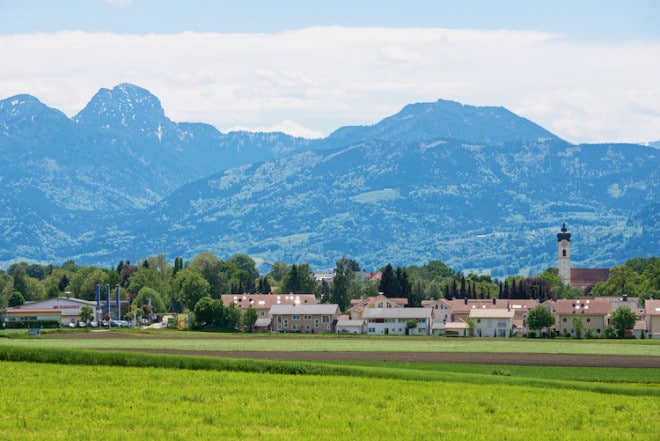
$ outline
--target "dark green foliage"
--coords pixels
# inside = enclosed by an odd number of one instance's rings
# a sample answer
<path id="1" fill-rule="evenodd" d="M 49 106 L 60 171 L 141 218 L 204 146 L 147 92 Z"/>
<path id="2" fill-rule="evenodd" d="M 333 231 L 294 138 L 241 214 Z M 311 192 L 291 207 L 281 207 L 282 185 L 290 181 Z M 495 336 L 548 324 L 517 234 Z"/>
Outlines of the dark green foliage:
<path id="1" fill-rule="evenodd" d="M 14 307 L 19 306 L 24 304 L 25 300 L 24 301 L 24 296 L 18 291 L 13 291 L 8 300 L 8 306 L 10 307 Z"/>
<path id="2" fill-rule="evenodd" d="M 348 309 L 350 305 L 350 301 L 349 288 L 352 282 L 355 278 L 355 268 L 359 269 L 359 265 L 353 260 L 344 257 L 336 262 L 336 265 L 334 271 L 334 276 L 330 293 L 329 302 L 339 305 L 340 310 L 344 311 Z"/>
<path id="3" fill-rule="evenodd" d="M 8 329 L 31 328 L 59 328 L 60 324 L 57 320 L 13 320 L 5 322 L 5 327 Z"/>
<path id="4" fill-rule="evenodd" d="M 395 272 L 391 264 L 388 263 L 382 271 L 382 275 L 378 290 L 382 293 L 388 298 L 393 297 L 397 297 L 398 291 Z"/>

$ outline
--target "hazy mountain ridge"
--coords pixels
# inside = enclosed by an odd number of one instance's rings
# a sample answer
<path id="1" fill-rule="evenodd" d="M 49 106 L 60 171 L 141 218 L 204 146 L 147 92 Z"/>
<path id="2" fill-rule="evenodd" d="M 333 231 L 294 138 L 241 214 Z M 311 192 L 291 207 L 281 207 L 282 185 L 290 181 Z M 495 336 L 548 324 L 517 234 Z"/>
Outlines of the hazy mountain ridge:
<path id="1" fill-rule="evenodd" d="M 506 275 L 528 270 L 540 270 L 556 264 L 554 237 L 561 222 L 567 222 L 575 238 L 573 257 L 582 266 L 608 266 L 624 262 L 627 258 L 658 254 L 658 150 L 636 145 L 571 145 L 532 122 L 499 107 L 475 107 L 447 101 L 414 104 L 372 126 L 341 128 L 323 140 L 307 140 L 278 133 L 220 132 L 205 123 L 174 123 L 166 117 L 158 99 L 137 86 L 123 85 L 101 90 L 79 114 L 71 119 L 27 96 L 0 101 L 0 148 L 13 160 L 0 169 L 1 204 L 8 209 L 0 220 L 5 232 L 0 238 L 0 262 L 22 257 L 57 262 L 73 257 L 77 262 L 110 265 L 127 258 L 133 261 L 157 253 L 187 258 L 206 250 L 223 257 L 245 251 L 260 261 L 308 262 L 317 268 L 331 268 L 339 257 L 350 256 L 371 270 L 388 262 L 405 265 L 439 259 L 453 267 Z M 27 102 L 22 109 L 14 109 L 16 100 Z"/>

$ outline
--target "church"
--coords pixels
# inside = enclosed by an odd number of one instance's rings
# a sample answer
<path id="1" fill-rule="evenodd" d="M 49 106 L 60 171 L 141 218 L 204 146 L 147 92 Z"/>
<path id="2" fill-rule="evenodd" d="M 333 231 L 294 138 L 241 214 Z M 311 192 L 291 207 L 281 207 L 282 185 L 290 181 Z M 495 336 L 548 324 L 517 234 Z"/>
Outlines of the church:
<path id="1" fill-rule="evenodd" d="M 570 251 L 571 241 L 571 233 L 569 233 L 564 222 L 562 226 L 560 233 L 557 234 L 558 242 L 558 273 L 565 285 L 581 288 L 588 291 L 599 282 L 603 282 L 607 280 L 609 276 L 609 269 L 605 268 L 599 268 L 595 269 L 587 268 L 571 268 L 571 255 Z"/>

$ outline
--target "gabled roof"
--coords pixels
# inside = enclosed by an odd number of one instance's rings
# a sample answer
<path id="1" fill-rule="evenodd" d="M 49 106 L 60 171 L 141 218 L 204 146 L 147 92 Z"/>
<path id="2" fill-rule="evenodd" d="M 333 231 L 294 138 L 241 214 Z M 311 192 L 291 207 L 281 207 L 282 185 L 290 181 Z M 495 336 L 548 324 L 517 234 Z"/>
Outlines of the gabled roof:
<path id="1" fill-rule="evenodd" d="M 336 304 L 327 304 L 287 305 L 278 304 L 270 306 L 270 315 L 288 315 L 292 314 L 303 315 L 330 315 L 339 314 L 339 306 Z"/>
<path id="2" fill-rule="evenodd" d="M 609 269 L 574 268 L 570 268 L 570 286 L 579 286 L 586 287 L 595 285 L 597 283 L 606 281 L 609 276 Z"/>
<path id="3" fill-rule="evenodd" d="M 505 309 L 481 309 L 475 308 L 470 311 L 469 316 L 473 318 L 501 318 L 512 319 L 515 314 L 515 310 Z"/>
<path id="4" fill-rule="evenodd" d="M 290 305 L 297 304 L 316 304 L 316 298 L 314 294 L 241 294 L 229 294 L 221 296 L 222 303 L 226 306 L 233 302 L 238 309 L 246 309 L 250 307 L 256 309 L 270 309 L 271 305 L 282 304 L 286 304 Z"/>
<path id="5" fill-rule="evenodd" d="M 429 308 L 367 308 L 364 312 L 363 319 L 377 319 L 381 318 L 384 319 L 388 318 L 397 319 L 411 319 L 420 318 L 431 319 L 432 310 Z"/>
<path id="6" fill-rule="evenodd" d="M 530 299 L 468 299 L 467 304 L 465 303 L 465 299 L 456 299 L 452 300 L 447 300 L 451 306 L 452 311 L 455 313 L 468 313 L 472 310 L 477 309 L 503 309 L 522 310 L 531 309 L 539 305 L 538 300 Z"/>
<path id="7" fill-rule="evenodd" d="M 383 295 L 382 293 L 377 296 L 364 298 L 365 299 L 355 299 L 351 301 L 352 305 L 353 305 L 350 309 L 351 312 L 357 312 L 362 311 L 368 308 L 376 307 L 377 304 L 381 302 L 386 303 L 388 302 L 396 307 L 405 307 L 408 303 L 408 299 L 404 298 L 389 298 Z"/>
<path id="8" fill-rule="evenodd" d="M 646 316 L 656 316 L 660 315 L 660 300 L 647 299 L 646 301 L 645 299 L 645 306 L 644 310 Z"/>
<path id="9" fill-rule="evenodd" d="M 609 314 L 611 310 L 609 301 L 589 298 L 589 299 L 581 298 L 583 299 L 561 299 L 556 301 L 555 310 L 555 314 L 560 315 L 575 315 L 579 314 L 584 315 L 605 315 Z"/>

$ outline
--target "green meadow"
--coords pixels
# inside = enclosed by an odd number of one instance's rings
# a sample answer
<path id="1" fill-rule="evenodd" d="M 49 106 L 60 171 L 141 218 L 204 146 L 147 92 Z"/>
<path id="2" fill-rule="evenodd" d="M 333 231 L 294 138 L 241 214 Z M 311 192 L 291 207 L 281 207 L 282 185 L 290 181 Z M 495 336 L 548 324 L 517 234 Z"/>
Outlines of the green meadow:
<path id="1" fill-rule="evenodd" d="M 28 338 L 16 333 L 0 338 L 0 367 L 3 373 L 0 383 L 0 440 L 116 440 L 139 439 L 185 440 L 402 440 L 655 440 L 660 427 L 660 369 L 503 366 L 441 363 L 317 362 L 254 360 L 126 352 L 121 349 L 269 350 L 292 351 L 298 350 L 409 351 L 482 351 L 556 353 L 620 353 L 632 355 L 660 355 L 660 344 L 647 341 L 535 341 L 520 340 L 386 339 L 287 336 L 283 337 L 199 334 L 161 333 L 128 332 L 124 339 Z"/>

